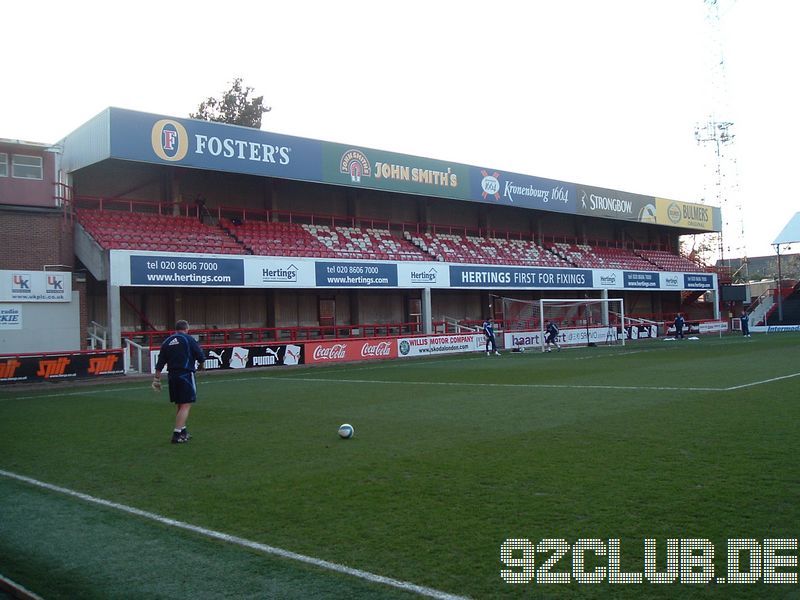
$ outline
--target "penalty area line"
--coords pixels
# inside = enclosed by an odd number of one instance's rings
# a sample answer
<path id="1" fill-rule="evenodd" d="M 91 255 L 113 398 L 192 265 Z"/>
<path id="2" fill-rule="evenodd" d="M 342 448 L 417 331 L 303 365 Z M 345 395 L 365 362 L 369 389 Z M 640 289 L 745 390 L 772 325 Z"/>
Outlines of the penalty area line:
<path id="1" fill-rule="evenodd" d="M 405 381 L 358 379 L 315 378 L 285 377 L 271 377 L 270 379 L 278 381 L 291 381 L 328 383 L 398 385 L 446 386 L 453 387 L 479 387 L 537 389 L 596 389 L 642 391 L 687 391 L 691 392 L 706 391 L 725 391 L 725 388 L 698 387 L 643 386 L 602 385 L 558 384 L 516 384 L 494 383 L 456 382 Z"/>
<path id="2" fill-rule="evenodd" d="M 89 503 L 101 506 L 139 517 L 165 525 L 267 554 L 311 565 L 321 569 L 351 576 L 356 578 L 432 598 L 447 600 L 465 600 L 466 597 L 451 594 L 424 586 L 376 574 L 337 563 L 297 553 L 180 521 L 122 504 L 103 499 L 0 469 L 0 475 L 15 480 L 46 490 L 82 500 Z"/>
<path id="3" fill-rule="evenodd" d="M 587 384 L 517 384 L 495 383 L 455 382 L 407 381 L 379 380 L 294 377 L 271 377 L 270 379 L 281 381 L 295 381 L 304 382 L 394 385 L 411 385 L 465 387 L 479 387 L 541 389 L 588 389 L 634 391 L 675 391 L 698 392 L 726 392 L 758 386 L 798 377 L 800 372 L 788 375 L 750 382 L 734 386 L 724 387 L 687 387 L 665 386 L 634 386 Z"/>
<path id="4" fill-rule="evenodd" d="M 8 396 L 0 397 L 0 401 L 7 400 L 29 400 L 76 396 L 134 391 L 142 391 L 146 386 L 141 385 L 134 387 L 123 387 L 119 388 L 111 387 L 101 387 L 97 389 L 90 389 L 82 388 L 78 391 L 68 392 L 48 393 L 23 396 Z M 150 385 L 148 380 L 147 386 Z"/>

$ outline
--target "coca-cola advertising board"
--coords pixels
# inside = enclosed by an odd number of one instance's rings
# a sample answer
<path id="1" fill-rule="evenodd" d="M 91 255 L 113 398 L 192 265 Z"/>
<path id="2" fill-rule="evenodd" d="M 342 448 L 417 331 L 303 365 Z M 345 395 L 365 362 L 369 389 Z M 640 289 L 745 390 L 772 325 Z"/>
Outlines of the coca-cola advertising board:
<path id="1" fill-rule="evenodd" d="M 322 364 L 340 362 L 387 359 L 392 358 L 397 358 L 397 348 L 393 338 L 389 339 L 379 338 L 349 341 L 305 343 L 305 364 Z"/>

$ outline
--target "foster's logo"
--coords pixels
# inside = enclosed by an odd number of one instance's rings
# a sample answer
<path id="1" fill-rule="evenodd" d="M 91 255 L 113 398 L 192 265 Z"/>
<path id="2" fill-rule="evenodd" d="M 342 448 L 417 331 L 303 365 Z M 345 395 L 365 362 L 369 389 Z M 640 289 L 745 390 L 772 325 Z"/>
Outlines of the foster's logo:
<path id="1" fill-rule="evenodd" d="M 174 120 L 168 119 L 161 119 L 154 124 L 151 133 L 151 143 L 154 153 L 163 160 L 173 162 L 182 160 L 187 155 L 189 144 L 189 138 L 186 130 L 183 125 Z"/>

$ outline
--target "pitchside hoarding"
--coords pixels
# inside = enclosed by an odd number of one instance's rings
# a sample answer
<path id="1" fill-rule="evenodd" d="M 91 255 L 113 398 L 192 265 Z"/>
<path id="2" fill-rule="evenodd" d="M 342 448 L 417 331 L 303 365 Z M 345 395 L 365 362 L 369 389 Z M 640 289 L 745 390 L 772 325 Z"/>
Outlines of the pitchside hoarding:
<path id="1" fill-rule="evenodd" d="M 333 342 L 308 342 L 304 344 L 305 349 L 304 354 L 306 364 L 322 364 L 366 360 L 377 360 L 397 358 L 398 354 L 395 338 L 375 338 L 349 341 L 345 340 Z"/>
<path id="2" fill-rule="evenodd" d="M 203 350 L 207 356 L 202 367 L 206 370 L 251 369 L 251 368 L 281 366 L 292 366 L 304 363 L 302 344 L 254 344 L 256 345 L 222 346 L 203 345 Z M 150 353 L 151 373 L 155 373 L 155 367 L 161 350 L 155 350 Z"/>
<path id="3" fill-rule="evenodd" d="M 17 383 L 97 378 L 124 374 L 123 350 L 108 351 L 61 353 L 0 358 L 0 383 Z"/>
<path id="4" fill-rule="evenodd" d="M 729 328 L 728 321 L 696 321 L 686 320 L 683 332 L 684 335 L 693 334 L 703 334 L 727 332 Z M 675 335 L 675 330 L 674 323 L 665 323 L 666 335 Z"/>
<path id="5" fill-rule="evenodd" d="M 636 325 L 626 326 L 625 329 L 626 339 L 632 340 L 643 339 L 653 339 L 658 337 L 659 333 L 659 329 L 657 325 L 651 324 L 647 324 L 645 325 Z"/>
<path id="6" fill-rule="evenodd" d="M 478 334 L 460 334 L 425 336 L 396 339 L 397 355 L 402 358 L 407 357 L 437 355 L 485 350 L 485 336 L 481 333 Z"/>
<path id="7" fill-rule="evenodd" d="M 601 344 L 614 343 L 618 341 L 619 333 L 615 327 L 586 327 L 570 329 L 561 329 L 557 337 L 557 341 L 561 346 L 584 345 L 590 343 Z M 508 349 L 533 348 L 541 347 L 543 343 L 543 335 L 541 331 L 504 332 L 504 347 Z"/>

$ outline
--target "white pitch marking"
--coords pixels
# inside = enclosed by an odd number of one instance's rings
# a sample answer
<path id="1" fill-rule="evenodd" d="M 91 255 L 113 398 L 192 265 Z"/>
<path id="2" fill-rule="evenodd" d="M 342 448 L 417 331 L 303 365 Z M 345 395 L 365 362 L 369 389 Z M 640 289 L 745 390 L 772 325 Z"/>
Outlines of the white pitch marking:
<path id="1" fill-rule="evenodd" d="M 440 382 L 418 381 L 367 380 L 359 379 L 313 378 L 288 377 L 270 377 L 269 379 L 277 381 L 292 381 L 334 383 L 376 384 L 391 385 L 413 385 L 467 387 L 493 387 L 530 389 L 543 388 L 574 389 L 599 389 L 645 391 L 655 390 L 666 391 L 724 391 L 725 388 L 692 387 L 640 386 L 596 385 L 534 384 L 475 383 L 469 382 Z"/>
<path id="2" fill-rule="evenodd" d="M 14 590 L 11 592 L 13 597 L 22 598 L 26 600 L 43 600 L 40 596 L 32 592 L 23 586 L 8 578 L 0 575 L 0 588 L 9 589 Z"/>
<path id="3" fill-rule="evenodd" d="M 301 554 L 201 527 L 121 504 L 44 482 L 8 471 L 0 470 L 0 475 L 44 489 L 80 499 L 87 502 L 116 510 L 207 537 L 288 559 L 312 565 L 327 570 L 352 576 L 357 578 L 433 598 L 448 600 L 465 600 L 467 597 L 450 594 L 431 588 L 353 568 L 347 566 Z"/>
<path id="4" fill-rule="evenodd" d="M 619 352 L 615 354 L 611 355 L 612 357 L 625 356 L 629 356 L 635 354 L 647 352 L 651 352 L 653 350 L 638 350 L 634 351 L 629 351 Z M 591 355 L 593 356 L 569 357 L 573 360 L 584 360 L 600 358 L 602 357 L 595 355 Z M 602 358 L 606 358 L 605 356 Z"/>
<path id="5" fill-rule="evenodd" d="M 64 397 L 73 396 L 81 396 L 93 394 L 122 392 L 142 390 L 149 385 L 149 379 L 147 386 L 144 385 L 135 387 L 115 388 L 103 388 L 92 390 L 81 389 L 81 391 L 71 392 L 63 392 L 52 394 L 45 394 L 26 396 L 16 396 L 0 397 L 0 401 L 9 399 L 22 400 L 28 400 L 44 398 Z"/>
<path id="6" fill-rule="evenodd" d="M 251 382 L 265 380 L 336 383 L 366 383 L 400 385 L 400 384 L 415 385 L 463 386 L 525 388 L 588 389 L 606 389 L 640 391 L 730 391 L 763 385 L 777 381 L 798 377 L 800 373 L 795 373 L 789 375 L 751 382 L 739 385 L 722 388 L 703 387 L 639 386 L 577 385 L 551 384 L 514 384 L 492 383 L 444 382 L 396 381 L 324 378 L 268 376 L 239 378 L 223 378 L 218 381 L 210 380 L 199 381 L 197 385 L 204 385 L 218 383 Z M 144 387 L 140 387 L 87 390 L 64 393 L 0 398 L 0 401 L 7 399 L 16 399 L 27 400 L 31 399 L 76 396 L 122 391 L 141 391 Z M 362 370 L 370 369 L 366 367 Z"/>
<path id="7" fill-rule="evenodd" d="M 800 376 L 800 373 L 795 373 L 789 375 L 777 377 L 759 381 L 729 387 L 724 389 L 724 391 L 731 391 L 739 389 L 761 385 L 773 382 L 792 378 Z"/>

